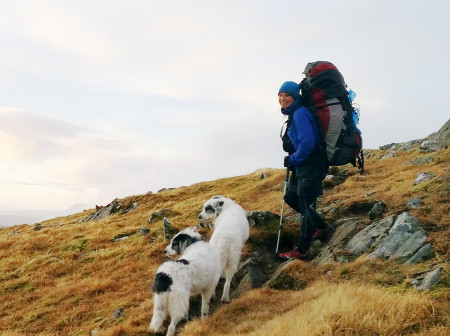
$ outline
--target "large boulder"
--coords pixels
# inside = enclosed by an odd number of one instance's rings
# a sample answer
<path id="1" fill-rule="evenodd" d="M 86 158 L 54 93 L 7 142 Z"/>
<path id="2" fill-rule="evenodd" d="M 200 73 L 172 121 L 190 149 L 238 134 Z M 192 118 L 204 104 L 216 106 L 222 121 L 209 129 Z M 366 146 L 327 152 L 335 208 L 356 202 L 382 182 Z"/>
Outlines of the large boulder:
<path id="1" fill-rule="evenodd" d="M 389 232 L 394 223 L 394 215 L 390 216 L 375 222 L 359 232 L 348 242 L 346 248 L 350 253 L 359 255 L 363 254 L 367 252 L 372 248 L 378 245 L 379 243 Z"/>
<path id="2" fill-rule="evenodd" d="M 381 241 L 373 252 L 369 254 L 369 257 L 374 258 L 380 258 L 385 259 L 394 258 L 394 259 L 411 257 L 416 252 L 424 245 L 427 237 L 419 221 L 407 212 L 405 212 L 399 215 L 391 229 L 389 231 L 388 235 Z"/>

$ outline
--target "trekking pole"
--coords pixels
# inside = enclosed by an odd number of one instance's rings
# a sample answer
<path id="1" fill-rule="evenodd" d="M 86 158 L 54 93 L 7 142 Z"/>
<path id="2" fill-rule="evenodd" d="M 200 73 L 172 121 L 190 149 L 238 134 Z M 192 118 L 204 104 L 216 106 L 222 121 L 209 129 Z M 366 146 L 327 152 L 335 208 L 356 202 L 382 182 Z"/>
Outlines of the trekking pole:
<path id="1" fill-rule="evenodd" d="M 286 193 L 287 186 L 289 177 L 289 167 L 287 167 L 286 170 L 285 182 L 284 187 L 283 198 L 281 210 L 279 226 L 278 231 L 278 235 L 276 249 L 276 254 L 278 254 L 278 251 L 280 238 L 282 223 L 284 210 L 285 200 L 284 198 Z"/>

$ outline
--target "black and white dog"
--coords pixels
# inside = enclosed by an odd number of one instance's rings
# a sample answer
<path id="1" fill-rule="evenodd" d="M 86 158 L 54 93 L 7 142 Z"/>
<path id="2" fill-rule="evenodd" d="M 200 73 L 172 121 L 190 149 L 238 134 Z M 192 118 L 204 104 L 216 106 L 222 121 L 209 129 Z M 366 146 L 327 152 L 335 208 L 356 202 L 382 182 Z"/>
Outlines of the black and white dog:
<path id="1" fill-rule="evenodd" d="M 200 226 L 205 227 L 209 227 L 214 230 L 209 242 L 217 251 L 220 261 L 222 277 L 226 277 L 221 302 L 230 302 L 229 295 L 231 281 L 234 275 L 237 271 L 243 247 L 249 236 L 249 224 L 247 219 L 245 210 L 231 199 L 221 196 L 214 196 L 203 205 L 203 209 L 198 217 Z"/>
<path id="2" fill-rule="evenodd" d="M 209 313 L 209 306 L 210 300 L 214 293 L 220 277 L 220 264 L 218 255 L 216 251 L 209 243 L 205 242 L 195 228 L 188 228 L 181 231 L 172 238 L 170 245 L 166 247 L 165 254 L 170 257 L 179 256 L 179 259 L 168 261 L 162 264 L 157 271 L 152 288 L 154 295 L 153 317 L 149 326 L 150 331 L 157 332 L 164 332 L 163 323 L 168 314 L 171 319 L 166 336 L 174 336 L 176 326 L 183 318 L 187 318 L 189 307 L 189 298 L 200 293 L 202 297 L 202 310 L 201 308 L 202 319 L 206 318 Z"/>

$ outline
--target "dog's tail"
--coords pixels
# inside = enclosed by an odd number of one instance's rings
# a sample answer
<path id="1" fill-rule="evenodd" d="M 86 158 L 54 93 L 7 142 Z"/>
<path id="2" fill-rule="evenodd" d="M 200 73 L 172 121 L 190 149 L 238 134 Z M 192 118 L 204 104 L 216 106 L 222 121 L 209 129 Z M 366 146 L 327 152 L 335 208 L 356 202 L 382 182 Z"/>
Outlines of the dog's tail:
<path id="1" fill-rule="evenodd" d="M 150 331 L 152 331 L 156 333 L 161 331 L 163 328 L 163 323 L 166 318 L 168 312 L 169 292 L 163 292 L 159 293 L 154 293 L 154 297 L 153 316 L 149 326 Z"/>

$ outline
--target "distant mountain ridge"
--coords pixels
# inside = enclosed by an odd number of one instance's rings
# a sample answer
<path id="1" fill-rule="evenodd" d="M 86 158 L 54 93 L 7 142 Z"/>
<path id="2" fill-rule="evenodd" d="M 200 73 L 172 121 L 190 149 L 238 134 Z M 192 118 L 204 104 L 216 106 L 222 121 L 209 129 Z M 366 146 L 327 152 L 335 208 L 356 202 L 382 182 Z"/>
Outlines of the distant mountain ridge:
<path id="1" fill-rule="evenodd" d="M 94 207 L 83 203 L 78 203 L 64 210 L 59 211 L 51 210 L 32 210 L 10 211 L 0 211 L 0 227 L 7 227 L 16 225 L 27 224 L 34 224 L 44 220 L 73 214 L 81 212 L 87 209 L 93 208 Z"/>

